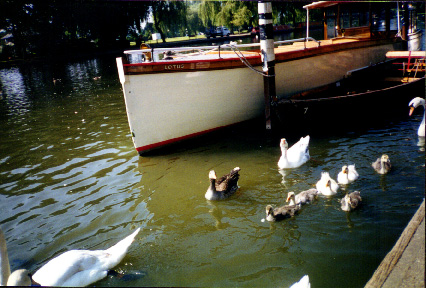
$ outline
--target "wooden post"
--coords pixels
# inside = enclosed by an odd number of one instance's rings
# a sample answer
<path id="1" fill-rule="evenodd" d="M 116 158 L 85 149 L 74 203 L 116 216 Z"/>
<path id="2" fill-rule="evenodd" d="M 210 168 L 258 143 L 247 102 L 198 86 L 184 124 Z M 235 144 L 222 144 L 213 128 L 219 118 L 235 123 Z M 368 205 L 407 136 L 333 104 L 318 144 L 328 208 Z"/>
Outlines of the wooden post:
<path id="1" fill-rule="evenodd" d="M 337 4 L 337 8 L 336 23 L 337 37 L 341 36 L 338 34 L 341 33 L 340 18 L 340 4 Z"/>
<path id="2" fill-rule="evenodd" d="M 326 13 L 326 9 L 322 9 L 323 11 L 323 26 L 324 32 L 323 39 L 326 40 L 328 39 L 328 26 Z"/>
<path id="3" fill-rule="evenodd" d="M 258 5 L 260 40 L 261 56 L 263 64 L 263 71 L 265 72 L 264 81 L 265 114 L 266 128 L 268 130 L 272 129 L 271 122 L 271 102 L 276 100 L 275 71 L 275 63 L 274 44 L 273 31 L 272 10 L 272 6 L 271 2 L 267 2 L 259 1 Z"/>

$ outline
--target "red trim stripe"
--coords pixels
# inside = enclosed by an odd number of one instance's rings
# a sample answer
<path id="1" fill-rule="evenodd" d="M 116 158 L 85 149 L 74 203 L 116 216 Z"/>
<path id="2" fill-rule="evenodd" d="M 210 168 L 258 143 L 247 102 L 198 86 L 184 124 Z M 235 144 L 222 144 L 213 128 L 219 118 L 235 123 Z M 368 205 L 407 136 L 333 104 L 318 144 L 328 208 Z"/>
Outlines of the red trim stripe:
<path id="1" fill-rule="evenodd" d="M 141 153 L 149 151 L 164 146 L 181 141 L 199 136 L 208 133 L 224 128 L 232 126 L 240 123 L 242 122 L 240 122 L 232 124 L 223 126 L 221 126 L 210 129 L 202 131 L 171 139 L 151 144 L 144 146 L 138 147 L 136 148 L 137 152 Z"/>
<path id="2" fill-rule="evenodd" d="M 129 67 L 136 66 L 155 66 L 169 64 L 190 64 L 194 63 L 213 62 L 219 62 L 224 61 L 228 62 L 230 60 L 241 60 L 237 57 L 233 58 L 229 58 L 213 59 L 196 60 L 180 61 L 174 61 L 154 62 L 143 63 L 127 64 L 123 64 L 123 66 L 127 66 Z M 259 56 L 247 56 L 244 58 L 249 59 L 256 59 L 260 58 L 260 54 Z"/>

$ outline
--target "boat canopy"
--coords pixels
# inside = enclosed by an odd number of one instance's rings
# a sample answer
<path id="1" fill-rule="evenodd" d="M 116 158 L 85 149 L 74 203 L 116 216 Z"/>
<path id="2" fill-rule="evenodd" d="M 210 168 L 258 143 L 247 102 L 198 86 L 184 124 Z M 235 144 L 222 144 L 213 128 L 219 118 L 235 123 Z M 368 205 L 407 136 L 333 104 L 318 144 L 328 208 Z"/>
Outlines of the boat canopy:
<path id="1" fill-rule="evenodd" d="M 303 6 L 303 8 L 308 10 L 311 9 L 323 8 L 333 6 L 338 4 L 339 3 L 341 2 L 337 1 L 317 1 L 319 2 L 314 2 L 310 4 Z"/>

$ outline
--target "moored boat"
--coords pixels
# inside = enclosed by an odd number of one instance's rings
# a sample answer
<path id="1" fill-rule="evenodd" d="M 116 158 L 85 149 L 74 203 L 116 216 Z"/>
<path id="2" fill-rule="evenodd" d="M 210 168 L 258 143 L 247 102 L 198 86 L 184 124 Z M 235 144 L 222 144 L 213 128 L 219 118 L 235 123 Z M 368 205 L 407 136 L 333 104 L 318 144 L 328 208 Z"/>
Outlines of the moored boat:
<path id="1" fill-rule="evenodd" d="M 127 114 L 135 148 L 140 154 L 165 145 L 258 117 L 264 113 L 264 88 L 260 44 L 253 44 L 147 49 L 124 51 L 126 57 L 117 58 L 117 65 L 125 99 Z M 359 26 L 337 28 L 336 37 L 331 38 L 324 32 L 324 40 L 317 41 L 309 37 L 291 40 L 275 42 L 275 86 L 278 99 L 286 99 L 297 93 L 330 84 L 340 80 L 350 71 L 381 62 L 386 52 L 403 50 L 405 43 L 396 35 L 397 31 L 390 30 L 390 19 L 386 18 L 386 33 L 373 32 L 367 22 L 358 21 Z M 320 8 L 346 11 L 339 8 L 343 3 L 328 1 L 323 1 L 305 6 L 307 10 Z M 372 13 L 369 3 L 359 3 L 357 12 L 361 20 Z M 324 31 L 330 30 L 324 27 Z"/>
<path id="2" fill-rule="evenodd" d="M 417 96 L 424 97 L 425 93 L 425 65 L 426 51 L 391 51 L 386 54 L 387 60 L 381 63 L 348 72 L 345 78 L 339 81 L 314 89 L 295 94 L 288 98 L 278 101 L 274 107 L 276 117 L 284 131 L 289 132 L 307 133 L 314 134 L 318 127 L 327 127 L 333 130 L 357 125 L 361 122 L 394 119 L 398 116 L 408 116 L 407 106 L 411 99 Z"/>

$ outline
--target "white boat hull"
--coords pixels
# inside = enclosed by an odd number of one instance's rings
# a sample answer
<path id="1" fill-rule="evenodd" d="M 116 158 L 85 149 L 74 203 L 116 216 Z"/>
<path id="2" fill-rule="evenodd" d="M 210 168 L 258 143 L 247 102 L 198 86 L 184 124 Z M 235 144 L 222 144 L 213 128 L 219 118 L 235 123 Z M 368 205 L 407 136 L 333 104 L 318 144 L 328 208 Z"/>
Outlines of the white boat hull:
<path id="1" fill-rule="evenodd" d="M 261 116 L 264 112 L 264 90 L 263 77 L 246 67 L 215 70 L 211 69 L 203 70 L 163 72 L 159 73 L 125 73 L 121 57 L 116 59 L 124 94 L 128 118 L 134 144 L 136 149 L 140 154 L 158 147 L 217 129 Z M 325 53 L 294 60 L 277 61 L 275 68 L 276 76 L 276 90 L 278 98 L 284 98 L 297 93 L 338 81 L 343 78 L 348 71 L 374 64 L 384 60 L 387 51 L 398 50 L 400 43 L 386 43 L 388 44 Z"/>

